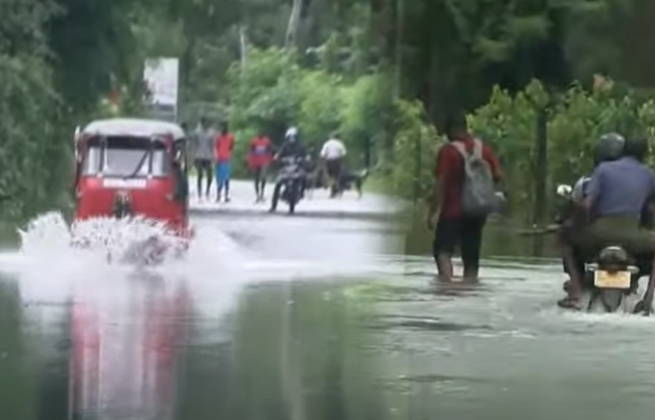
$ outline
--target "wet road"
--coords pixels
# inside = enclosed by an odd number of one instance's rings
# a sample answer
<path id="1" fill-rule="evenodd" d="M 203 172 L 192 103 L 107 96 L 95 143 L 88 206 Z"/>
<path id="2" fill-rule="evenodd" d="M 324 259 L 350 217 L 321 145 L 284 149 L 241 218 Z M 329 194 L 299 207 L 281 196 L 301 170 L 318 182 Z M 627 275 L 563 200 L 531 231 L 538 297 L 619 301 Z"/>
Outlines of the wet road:
<path id="1" fill-rule="evenodd" d="M 304 217 L 267 216 L 246 203 L 246 189 L 229 205 L 204 205 L 195 219 L 200 237 L 188 261 L 145 274 L 106 265 L 100 258 L 72 253 L 56 238 L 62 234 L 51 218 L 31 230 L 28 250 L 0 255 L 3 279 L 0 283 L 0 412 L 13 419 L 65 419 L 70 411 L 85 419 L 326 419 L 513 419 L 611 419 L 644 416 L 655 410 L 655 360 L 651 336 L 655 331 L 655 320 L 640 317 L 567 314 L 554 308 L 553 301 L 561 295 L 558 267 L 555 263 L 528 264 L 518 257 L 487 259 L 480 286 L 437 286 L 431 282 L 433 266 L 429 258 L 401 256 L 399 231 L 386 222 L 315 213 Z M 360 211 L 371 203 L 348 198 L 340 204 L 342 211 Z M 484 248 L 490 256 L 507 244 L 490 242 Z M 304 211 L 320 212 L 320 197 Z"/>
<path id="2" fill-rule="evenodd" d="M 373 386 L 375 367 L 366 351 L 358 320 L 368 317 L 367 307 L 346 293 L 353 282 L 370 281 L 386 276 L 386 254 L 393 252 L 396 233 L 384 223 L 327 211 L 317 214 L 326 198 L 317 197 L 304 210 L 313 214 L 274 217 L 253 207 L 244 187 L 242 198 L 237 190 L 231 207 L 201 206 L 202 214 L 193 217 L 199 235 L 186 260 L 143 272 L 130 268 L 108 265 L 101 254 L 70 250 L 63 222 L 55 215 L 45 215 L 27 230 L 23 250 L 0 253 L 0 398 L 0 412 L 12 419 L 176 419 L 281 419 L 384 418 L 382 393 Z M 344 197 L 341 206 L 348 212 L 364 212 L 372 200 Z"/>

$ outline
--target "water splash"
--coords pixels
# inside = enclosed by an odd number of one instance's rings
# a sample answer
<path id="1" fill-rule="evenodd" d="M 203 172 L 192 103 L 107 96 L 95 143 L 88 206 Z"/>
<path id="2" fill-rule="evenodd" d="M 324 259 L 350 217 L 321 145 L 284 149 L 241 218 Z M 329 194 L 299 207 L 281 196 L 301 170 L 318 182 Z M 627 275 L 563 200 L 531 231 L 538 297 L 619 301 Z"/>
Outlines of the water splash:
<path id="1" fill-rule="evenodd" d="M 26 229 L 19 230 L 21 241 L 20 255 L 30 258 L 59 260 L 63 257 L 79 258 L 82 253 L 87 261 L 95 255 L 95 259 L 106 260 L 107 254 L 120 255 L 128 251 L 134 244 L 143 242 L 154 237 L 174 251 L 179 248 L 183 241 L 174 235 L 163 223 L 143 218 L 117 220 L 112 218 L 98 218 L 75 223 L 69 227 L 61 214 L 52 212 L 42 215 L 30 222 Z M 199 258 L 208 258 L 215 262 L 216 253 L 228 254 L 229 258 L 221 260 L 236 263 L 244 261 L 236 245 L 225 235 L 217 235 L 215 231 L 210 237 L 201 229 L 191 243 L 188 257 L 197 262 Z"/>
<path id="2" fill-rule="evenodd" d="M 60 213 L 52 212 L 38 217 L 29 223 L 26 229 L 19 229 L 19 233 L 21 241 L 21 253 L 28 255 L 48 254 L 64 252 L 68 249 L 70 245 L 71 237 L 68 225 Z"/>
<path id="3" fill-rule="evenodd" d="M 107 253 L 121 253 L 131 244 L 155 235 L 165 241 L 177 241 L 161 224 L 142 219 L 131 220 L 101 219 L 84 221 L 69 227 L 60 213 L 48 213 L 36 218 L 20 233 L 21 246 L 17 253 L 0 254 L 0 270 L 4 273 L 12 273 L 20 282 L 21 292 L 26 300 L 44 302 L 64 301 L 76 290 L 89 287 L 102 290 L 105 296 L 111 296 L 112 292 L 106 288 L 130 287 L 128 283 L 140 275 L 136 266 L 107 263 Z M 223 313 L 233 305 L 246 285 L 259 282 L 278 281 L 284 282 L 304 278 L 350 278 L 366 273 L 379 275 L 389 274 L 390 267 L 381 267 L 379 262 L 362 257 L 359 261 L 328 260 L 292 260 L 272 259 L 241 247 L 226 232 L 226 220 L 218 218 L 206 219 L 201 218 L 193 222 L 197 233 L 183 259 L 167 259 L 164 264 L 148 268 L 149 272 L 162 276 L 169 283 L 182 281 L 188 284 L 195 301 L 217 316 L 219 312 Z M 84 242 L 84 247 L 71 246 L 71 242 Z M 279 241 L 290 240 L 280 236 Z"/>
<path id="4" fill-rule="evenodd" d="M 52 307 L 55 315 L 57 305 L 65 304 L 70 298 L 86 290 L 92 290 L 110 301 L 121 291 L 135 287 L 155 276 L 171 286 L 177 283 L 188 283 L 195 299 L 204 300 L 211 307 L 212 316 L 219 316 L 229 310 L 235 303 L 243 286 L 252 280 L 242 269 L 248 258 L 231 239 L 210 224 L 198 226 L 193 240 L 184 258 L 177 260 L 169 257 L 162 265 L 147 268 L 147 272 L 133 265 L 108 263 L 107 254 L 119 254 L 128 249 L 130 245 L 156 235 L 159 240 L 172 244 L 179 242 L 162 224 L 142 219 L 127 220 L 99 219 L 80 222 L 69 227 L 60 213 L 48 213 L 38 217 L 20 231 L 21 245 L 18 252 L 0 254 L 0 271 L 13 275 L 19 281 L 23 302 L 43 312 L 46 307 Z M 83 243 L 84 247 L 72 246 L 73 243 Z"/>

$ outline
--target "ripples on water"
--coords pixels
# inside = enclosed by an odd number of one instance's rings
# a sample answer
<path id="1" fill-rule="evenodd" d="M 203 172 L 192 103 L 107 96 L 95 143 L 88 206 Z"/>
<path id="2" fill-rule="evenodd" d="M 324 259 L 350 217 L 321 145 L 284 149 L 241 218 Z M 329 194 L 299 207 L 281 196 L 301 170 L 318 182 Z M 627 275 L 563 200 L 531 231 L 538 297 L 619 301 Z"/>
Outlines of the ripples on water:
<path id="1" fill-rule="evenodd" d="M 413 418 L 411 413 L 419 417 L 506 419 L 511 418 L 552 419 L 562 418 L 611 419 L 623 415 L 647 415 L 655 408 L 655 350 L 652 344 L 655 331 L 655 318 L 617 314 L 601 315 L 561 311 L 553 303 L 563 295 L 561 266 L 556 262 L 538 265 L 486 261 L 479 284 L 435 284 L 431 270 L 426 270 L 427 261 L 414 260 L 405 264 L 406 276 L 403 285 L 391 283 L 377 291 L 378 310 L 383 314 L 370 326 L 384 344 L 379 347 L 380 366 L 386 366 L 386 381 L 403 413 L 397 418 Z"/>

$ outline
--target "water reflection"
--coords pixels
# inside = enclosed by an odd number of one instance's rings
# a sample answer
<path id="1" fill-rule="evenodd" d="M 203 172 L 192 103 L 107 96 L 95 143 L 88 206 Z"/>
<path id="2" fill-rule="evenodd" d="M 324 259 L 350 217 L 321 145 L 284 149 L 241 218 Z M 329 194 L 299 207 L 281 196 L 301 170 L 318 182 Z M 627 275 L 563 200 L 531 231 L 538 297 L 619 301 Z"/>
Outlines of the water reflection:
<path id="1" fill-rule="evenodd" d="M 11 420 L 94 420 L 107 419 L 198 420 L 224 418 L 280 420 L 387 419 L 390 411 L 376 385 L 379 371 L 374 358 L 380 350 L 369 338 L 372 311 L 368 303 L 349 292 L 353 286 L 331 282 L 281 283 L 253 286 L 243 291 L 235 309 L 211 314 L 203 313 L 201 299 L 216 300 L 211 296 L 190 297 L 191 284 L 151 275 L 142 275 L 105 287 L 86 283 L 73 289 L 68 303 L 22 303 L 18 287 L 0 281 L 0 408 Z"/>
<path id="2" fill-rule="evenodd" d="M 72 346 L 70 358 L 69 393 L 69 418 L 79 419 L 133 418 L 160 420 L 173 419 L 176 400 L 175 389 L 180 357 L 178 344 L 184 340 L 185 326 L 179 321 L 189 309 L 188 293 L 183 285 L 171 286 L 160 276 L 142 274 L 131 280 L 129 288 L 115 289 L 109 297 L 106 290 L 99 291 L 85 288 L 74 293 L 71 311 Z"/>
<path id="3" fill-rule="evenodd" d="M 365 350 L 365 345 L 369 344 L 359 322 L 367 313 L 362 305 L 348 297 L 343 287 L 331 285 L 293 283 L 280 285 L 263 285 L 251 288 L 244 293 L 234 316 L 231 340 L 194 346 L 189 361 L 181 418 L 196 420 L 222 418 L 281 420 L 385 419 L 381 396 L 374 386 L 374 373 L 370 353 Z"/>

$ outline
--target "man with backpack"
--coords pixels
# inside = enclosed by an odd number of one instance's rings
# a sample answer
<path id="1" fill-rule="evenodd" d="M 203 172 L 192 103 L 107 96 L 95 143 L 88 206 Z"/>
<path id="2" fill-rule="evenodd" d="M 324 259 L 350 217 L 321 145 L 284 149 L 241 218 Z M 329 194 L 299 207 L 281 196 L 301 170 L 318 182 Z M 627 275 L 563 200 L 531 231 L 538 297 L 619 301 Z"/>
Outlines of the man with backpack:
<path id="1" fill-rule="evenodd" d="M 437 157 L 434 187 L 428 222 L 431 229 L 436 226 L 433 245 L 433 252 L 440 281 L 451 281 L 453 277 L 452 256 L 456 247 L 460 247 L 464 270 L 463 277 L 465 281 L 476 281 L 478 277 L 482 232 L 488 215 L 497 210 L 501 197 L 496 192 L 496 185 L 503 179 L 499 163 L 491 148 L 468 132 L 465 115 L 459 115 L 448 120 L 446 131 L 449 142 L 440 149 Z"/>

